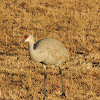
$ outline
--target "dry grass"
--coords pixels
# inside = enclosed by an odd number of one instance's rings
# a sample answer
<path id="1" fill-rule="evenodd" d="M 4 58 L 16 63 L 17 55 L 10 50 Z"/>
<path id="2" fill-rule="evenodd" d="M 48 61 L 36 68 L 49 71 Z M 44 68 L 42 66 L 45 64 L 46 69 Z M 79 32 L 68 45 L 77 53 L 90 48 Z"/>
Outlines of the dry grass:
<path id="1" fill-rule="evenodd" d="M 99 0 L 42 0 L 0 0 L 0 5 L 1 3 L 0 10 L 0 100 L 42 100 L 43 96 L 44 81 L 43 70 L 42 65 L 31 60 L 29 60 L 28 48 L 27 44 L 22 44 L 20 47 L 15 45 L 21 41 L 26 34 L 33 34 L 36 41 L 43 38 L 54 38 L 64 43 L 65 47 L 69 50 L 69 54 L 70 56 L 69 61 L 66 65 L 62 67 L 63 71 L 63 76 L 64 86 L 66 94 L 66 98 L 60 98 L 61 92 L 60 76 L 58 72 L 60 70 L 55 67 L 47 67 L 47 71 L 48 75 L 47 80 L 47 100 L 100 100 L 100 11 Z"/>

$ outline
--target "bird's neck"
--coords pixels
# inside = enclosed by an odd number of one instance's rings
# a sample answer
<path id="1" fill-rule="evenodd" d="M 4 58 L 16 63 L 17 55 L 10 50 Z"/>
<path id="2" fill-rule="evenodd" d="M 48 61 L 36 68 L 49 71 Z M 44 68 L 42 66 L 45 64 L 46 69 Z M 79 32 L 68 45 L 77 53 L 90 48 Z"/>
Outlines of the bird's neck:
<path id="1" fill-rule="evenodd" d="M 34 41 L 30 41 L 29 44 L 29 49 L 35 50 L 34 49 Z"/>
<path id="2" fill-rule="evenodd" d="M 31 59 L 35 60 L 33 61 L 41 62 L 46 59 L 46 58 L 48 54 L 45 50 L 45 52 L 39 52 L 42 50 L 38 49 L 39 50 L 35 49 L 34 48 L 34 41 L 31 42 L 30 40 L 29 45 L 29 52 Z"/>
<path id="3" fill-rule="evenodd" d="M 29 54 L 31 58 L 32 59 L 36 61 L 37 55 L 35 50 L 34 49 L 34 41 L 30 41 L 29 44 Z"/>
<path id="4" fill-rule="evenodd" d="M 34 45 L 34 41 L 30 41 L 29 44 L 29 53 L 32 58 L 32 55 L 35 55 Z"/>

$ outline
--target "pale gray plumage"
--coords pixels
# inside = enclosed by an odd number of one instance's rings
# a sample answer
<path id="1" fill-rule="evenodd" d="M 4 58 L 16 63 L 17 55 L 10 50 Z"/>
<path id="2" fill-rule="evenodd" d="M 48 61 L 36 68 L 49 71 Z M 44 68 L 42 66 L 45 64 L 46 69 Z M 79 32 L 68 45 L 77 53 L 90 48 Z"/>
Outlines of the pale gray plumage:
<path id="1" fill-rule="evenodd" d="M 27 42 L 29 42 L 29 52 L 31 59 L 35 60 L 33 61 L 41 62 L 46 65 L 53 65 L 59 66 L 61 77 L 62 87 L 62 91 L 63 93 L 61 94 L 65 96 L 65 93 L 63 88 L 62 75 L 62 71 L 60 67 L 60 66 L 68 60 L 68 54 L 66 49 L 63 44 L 59 41 L 55 39 L 49 38 L 44 39 L 40 40 L 34 44 L 34 37 L 31 35 L 26 35 L 24 39 L 25 40 L 22 40 L 22 42 L 19 43 L 21 43 L 24 41 Z M 45 100 L 46 89 L 45 91 L 46 85 L 46 66 L 44 68 L 45 79 L 44 82 L 45 80 L 44 94 L 44 98 Z"/>

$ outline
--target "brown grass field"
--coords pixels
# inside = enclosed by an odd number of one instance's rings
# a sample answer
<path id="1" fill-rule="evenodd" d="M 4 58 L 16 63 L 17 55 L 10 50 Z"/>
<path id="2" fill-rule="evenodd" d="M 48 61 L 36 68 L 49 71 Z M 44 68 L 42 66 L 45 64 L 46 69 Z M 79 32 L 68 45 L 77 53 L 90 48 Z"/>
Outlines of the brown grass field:
<path id="1" fill-rule="evenodd" d="M 65 46 L 69 53 L 69 61 L 62 67 L 63 71 L 63 79 L 66 97 L 61 97 L 61 82 L 59 73 L 59 69 L 53 65 L 54 66 L 47 66 L 47 95 L 46 100 L 100 100 L 100 4 L 100 0 L 0 0 L 0 100 L 43 100 L 44 76 L 43 74 L 44 70 L 41 64 L 29 59 L 28 47 L 28 43 L 23 43 L 19 46 L 16 46 L 24 37 L 27 34 L 31 34 L 35 37 L 35 41 L 45 38 L 54 38 L 62 42 Z"/>

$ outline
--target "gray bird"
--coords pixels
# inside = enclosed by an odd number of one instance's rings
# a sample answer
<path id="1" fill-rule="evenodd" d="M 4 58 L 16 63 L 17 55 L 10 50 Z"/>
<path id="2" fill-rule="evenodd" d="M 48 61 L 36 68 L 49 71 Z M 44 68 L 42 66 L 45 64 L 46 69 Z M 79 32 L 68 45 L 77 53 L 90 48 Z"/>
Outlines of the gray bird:
<path id="1" fill-rule="evenodd" d="M 54 65 L 59 67 L 59 71 L 61 76 L 62 92 L 62 96 L 65 96 L 65 92 L 63 88 L 62 74 L 62 70 L 60 66 L 64 64 L 68 59 L 68 53 L 66 49 L 63 44 L 59 41 L 55 39 L 50 38 L 42 39 L 37 42 L 34 44 L 34 37 L 31 35 L 26 35 L 22 41 L 18 44 L 19 46 L 22 42 L 26 41 L 24 42 L 29 42 L 29 52 L 31 59 L 37 62 L 39 62 L 43 64 L 44 70 L 44 95 L 43 99 L 45 99 L 46 93 L 46 80 L 47 76 L 46 71 L 46 65 Z"/>

